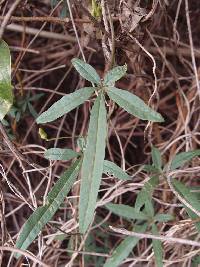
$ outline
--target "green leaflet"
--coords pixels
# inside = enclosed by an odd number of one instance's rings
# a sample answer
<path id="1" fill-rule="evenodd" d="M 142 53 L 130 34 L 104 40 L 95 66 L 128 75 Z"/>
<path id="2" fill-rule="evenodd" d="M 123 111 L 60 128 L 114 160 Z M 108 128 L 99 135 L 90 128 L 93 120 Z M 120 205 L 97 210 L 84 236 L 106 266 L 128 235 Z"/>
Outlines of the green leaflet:
<path id="1" fill-rule="evenodd" d="M 162 169 L 162 159 L 160 151 L 156 148 L 157 147 L 152 146 L 152 150 L 151 155 L 152 153 L 153 166 L 157 168 L 157 169 L 161 171 Z"/>
<path id="2" fill-rule="evenodd" d="M 158 173 L 158 169 L 155 167 L 151 165 L 147 165 L 149 164 L 145 165 L 144 164 L 143 170 L 147 172 L 154 173 Z"/>
<path id="3" fill-rule="evenodd" d="M 13 103 L 13 95 L 11 81 L 11 57 L 9 48 L 5 41 L 1 40 L 0 41 L 0 120 L 4 120 L 3 119 L 10 109 Z"/>
<path id="4" fill-rule="evenodd" d="M 155 111 L 145 104 L 143 100 L 129 92 L 124 90 L 118 89 L 114 87 L 110 87 L 107 89 L 107 93 L 112 100 L 118 104 L 118 105 L 131 114 L 141 119 L 146 120 L 157 122 L 163 122 L 164 120 L 160 114 Z"/>
<path id="5" fill-rule="evenodd" d="M 110 203 L 105 205 L 105 207 L 110 211 L 119 216 L 123 217 L 127 219 L 140 220 L 148 220 L 148 216 L 144 213 L 140 211 L 138 211 L 134 208 L 127 205 L 121 204 L 117 204 Z"/>
<path id="6" fill-rule="evenodd" d="M 51 148 L 44 152 L 44 157 L 50 160 L 70 160 L 78 156 L 80 154 L 71 149 L 52 148 Z"/>
<path id="7" fill-rule="evenodd" d="M 189 188 L 187 188 L 184 184 L 179 181 L 175 179 L 174 180 L 173 178 L 172 183 L 174 187 L 188 203 L 196 210 L 200 212 L 200 202 L 196 194 L 191 193 Z"/>
<path id="8" fill-rule="evenodd" d="M 53 121 L 59 118 L 65 114 L 69 112 L 81 104 L 85 101 L 91 96 L 94 91 L 94 87 L 84 87 L 72 93 L 62 97 L 61 99 L 56 102 L 46 111 L 41 114 L 37 119 L 37 123 L 45 123 Z"/>
<path id="9" fill-rule="evenodd" d="M 152 195 L 149 195 L 149 200 L 145 202 L 144 210 L 145 212 L 149 217 L 150 218 L 152 218 L 153 220 L 155 213 L 153 204 Z"/>
<path id="10" fill-rule="evenodd" d="M 135 208 L 139 211 L 142 207 L 143 205 L 151 201 L 152 195 L 155 187 L 158 185 L 159 181 L 158 176 L 154 176 L 150 178 L 148 182 L 146 182 L 142 189 L 138 194 L 137 199 L 136 197 Z"/>
<path id="11" fill-rule="evenodd" d="M 92 83 L 99 85 L 101 84 L 101 80 L 95 69 L 92 66 L 77 58 L 75 58 L 71 61 L 76 70 L 78 71 L 81 76 Z"/>
<path id="12" fill-rule="evenodd" d="M 194 221 L 198 221 L 199 220 L 199 216 L 189 209 L 188 207 L 184 206 L 190 218 Z M 200 233 L 200 222 L 195 222 L 194 224 L 198 232 Z"/>
<path id="13" fill-rule="evenodd" d="M 102 10 L 101 5 L 98 1 L 97 3 L 97 0 L 92 0 L 92 8 L 91 12 L 92 16 L 96 18 L 97 19 L 101 18 L 102 14 Z"/>
<path id="14" fill-rule="evenodd" d="M 103 170 L 103 165 L 104 161 L 106 140 L 107 129 L 106 112 L 104 100 L 103 95 L 99 95 L 96 100 L 91 111 L 90 121 L 89 125 L 87 141 L 86 147 L 84 151 L 83 163 L 82 166 L 80 195 L 79 208 L 79 228 L 81 233 L 85 233 L 88 227 L 93 219 L 96 203 L 96 201 L 100 184 Z"/>
<path id="15" fill-rule="evenodd" d="M 200 149 L 196 150 L 186 152 L 182 152 L 176 155 L 172 161 L 171 164 L 170 168 L 171 170 L 175 170 L 177 168 L 182 166 L 183 164 L 197 156 L 200 156 Z"/>
<path id="16" fill-rule="evenodd" d="M 29 218 L 24 225 L 16 243 L 16 247 L 23 250 L 27 249 L 27 248 L 37 236 L 43 228 L 53 216 L 69 192 L 75 181 L 78 175 L 80 168 L 81 160 L 77 160 L 68 170 L 63 173 L 50 192 L 47 197 L 47 204 L 37 209 L 32 214 Z M 21 255 L 16 254 L 17 259 Z"/>
<path id="17" fill-rule="evenodd" d="M 191 190 L 188 188 L 182 183 L 181 182 L 174 179 L 173 182 L 172 182 L 175 188 L 196 210 L 200 211 L 200 202 L 197 195 L 189 191 Z M 200 218 L 199 217 L 197 214 L 196 214 L 190 209 L 184 205 L 185 208 L 190 218 L 195 221 Z M 194 223 L 196 228 L 200 234 L 200 222 L 195 222 L 197 223 Z"/>
<path id="18" fill-rule="evenodd" d="M 167 222 L 171 220 L 174 220 L 174 217 L 172 215 L 168 214 L 156 214 L 154 218 L 154 221 L 161 222 Z"/>
<path id="19" fill-rule="evenodd" d="M 199 267 L 200 263 L 200 255 L 197 255 L 192 258 L 191 267 Z"/>
<path id="20" fill-rule="evenodd" d="M 127 69 L 127 65 L 126 64 L 123 66 L 118 66 L 114 68 L 107 72 L 104 78 L 104 82 L 103 82 L 105 86 L 113 86 L 115 82 L 122 78 L 126 73 Z"/>
<path id="21" fill-rule="evenodd" d="M 131 236 L 127 237 L 117 246 L 113 252 L 111 257 L 107 259 L 103 267 L 119 267 L 123 260 L 127 258 L 133 249 L 137 244 L 139 242 L 139 238 L 135 237 L 129 237 Z M 145 224 L 141 226 L 137 225 L 133 228 L 133 231 L 137 232 L 141 232 L 141 233 L 145 231 L 147 227 L 147 224 Z"/>
<path id="22" fill-rule="evenodd" d="M 152 239 L 152 242 L 155 259 L 156 265 L 158 267 L 163 267 L 163 253 L 162 242 L 160 240 Z M 159 234 L 158 231 L 157 227 L 154 223 L 152 226 L 152 233 L 153 235 L 157 235 Z"/>
<path id="23" fill-rule="evenodd" d="M 104 160 L 103 172 L 104 172 L 105 174 L 112 175 L 117 178 L 123 180 L 132 180 L 132 178 L 118 166 L 114 163 L 110 161 L 106 160 Z"/>

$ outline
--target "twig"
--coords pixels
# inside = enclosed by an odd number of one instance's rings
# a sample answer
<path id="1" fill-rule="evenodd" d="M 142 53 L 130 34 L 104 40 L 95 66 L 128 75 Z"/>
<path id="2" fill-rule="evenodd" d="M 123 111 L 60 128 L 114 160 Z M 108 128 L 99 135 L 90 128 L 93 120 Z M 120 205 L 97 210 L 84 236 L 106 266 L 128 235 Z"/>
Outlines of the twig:
<path id="1" fill-rule="evenodd" d="M 73 42 L 71 43 L 76 43 L 76 38 L 73 37 L 69 35 L 65 35 L 56 33 L 43 30 L 39 32 L 38 33 L 39 29 L 37 29 L 30 27 L 25 27 L 24 29 L 24 26 L 13 23 L 9 25 L 7 25 L 6 30 L 9 30 L 19 32 L 24 32 L 28 34 L 33 35 L 35 36 L 36 34 L 41 37 L 47 38 L 64 41 Z"/>
<path id="2" fill-rule="evenodd" d="M 171 178 L 168 174 L 167 177 L 166 176 L 168 184 L 174 195 L 178 198 L 180 202 L 184 204 L 186 207 L 193 211 L 196 215 L 200 217 L 200 212 L 197 210 L 189 203 L 184 199 L 185 198 L 181 196 L 174 188 L 171 181 Z"/>
<path id="3" fill-rule="evenodd" d="M 11 151 L 17 159 L 21 167 L 22 165 L 22 161 L 26 161 L 24 162 L 29 163 L 27 159 L 17 150 L 15 146 L 10 140 L 1 122 L 0 123 L 0 131 L 4 139 L 4 140 Z"/>
<path id="4" fill-rule="evenodd" d="M 15 16 L 11 16 L 9 20 L 9 21 L 16 22 L 47 22 L 57 24 L 64 24 L 69 23 L 72 21 L 68 18 L 50 17 L 51 16 L 38 17 L 34 16 L 34 17 L 27 16 L 29 17 L 21 16 L 22 17 Z M 75 19 L 73 20 L 77 23 L 91 23 L 91 21 L 87 19 Z M 4 16 L 0 16 L 0 20 L 2 20 L 6 17 Z"/>
<path id="5" fill-rule="evenodd" d="M 81 2 L 82 1 L 74 0 L 75 4 L 84 12 L 87 17 L 88 15 L 89 20 L 93 23 L 95 27 L 99 28 L 103 33 L 107 35 L 108 33 L 102 25 L 102 24 L 97 21 L 99 20 L 95 20 L 97 19 L 91 15 L 91 13 L 86 9 L 88 8 L 85 8 Z"/>
<path id="6" fill-rule="evenodd" d="M 71 7 L 70 0 L 66 0 L 67 2 L 68 7 L 70 15 L 70 16 L 72 23 L 73 28 L 75 33 L 76 39 L 78 43 L 79 48 L 84 61 L 86 62 L 86 60 L 84 54 L 79 38 L 76 28 L 76 26 L 74 20 L 72 11 Z"/>
<path id="7" fill-rule="evenodd" d="M 164 236 L 158 236 L 150 234 L 144 233 L 140 233 L 129 231 L 128 231 L 125 229 L 121 229 L 110 226 L 108 227 L 113 231 L 117 233 L 124 234 L 122 235 L 137 237 L 141 239 L 144 238 L 158 240 L 160 240 L 164 242 L 174 243 L 178 243 L 180 244 L 193 246 L 200 247 L 200 242 L 198 242 L 190 240 L 180 238 L 176 238 Z"/>
<path id="8" fill-rule="evenodd" d="M 110 10 L 107 4 L 107 9 L 110 26 L 111 34 L 111 48 L 110 46 L 111 52 L 111 56 L 108 70 L 112 68 L 113 68 L 113 67 L 115 63 L 115 34 L 114 29 L 113 22 Z"/>
<path id="9" fill-rule="evenodd" d="M 154 58 L 150 52 L 142 45 L 140 43 L 136 38 L 129 34 L 130 38 L 134 40 L 139 47 L 149 56 L 153 63 L 152 72 L 153 72 L 154 80 L 154 90 L 148 102 L 149 105 L 151 101 L 155 95 L 156 95 L 158 102 L 159 100 L 159 96 L 157 91 L 158 89 L 157 81 L 156 68 L 156 63 Z"/>
<path id="10" fill-rule="evenodd" d="M 40 51 L 32 49 L 27 49 L 22 47 L 14 46 L 9 46 L 10 50 L 15 51 L 25 51 L 29 53 L 38 54 L 40 54 Z"/>
<path id="11" fill-rule="evenodd" d="M 39 264 L 40 265 L 44 267 L 50 267 L 50 265 L 48 265 L 38 259 L 34 256 L 28 252 L 23 250 L 11 247 L 5 246 L 0 246 L 0 250 L 5 251 L 9 251 L 13 253 L 19 253 L 30 259 L 34 262 Z"/>
<path id="12" fill-rule="evenodd" d="M 196 63 L 194 51 L 194 48 L 192 35 L 190 19 L 189 14 L 189 9 L 188 0 L 185 0 L 185 6 L 186 18 L 187 22 L 188 30 L 190 45 L 191 54 L 192 62 L 194 70 L 195 77 L 196 81 L 196 85 L 198 90 L 199 98 L 200 96 L 200 87 L 198 75 Z"/>
<path id="13" fill-rule="evenodd" d="M 12 14 L 20 2 L 22 0 L 15 0 L 11 7 L 10 8 L 8 12 L 4 18 L 4 19 L 1 25 L 0 32 L 0 40 L 1 40 L 6 26 L 9 21 L 10 18 Z"/>
<path id="14" fill-rule="evenodd" d="M 65 24 L 70 22 L 70 19 L 68 18 L 62 18 L 46 16 L 44 17 L 23 17 L 25 16 L 19 17 L 15 16 L 11 16 L 9 19 L 9 21 L 16 22 L 48 22 L 58 24 Z M 0 20 L 4 20 L 5 16 L 0 16 Z"/>

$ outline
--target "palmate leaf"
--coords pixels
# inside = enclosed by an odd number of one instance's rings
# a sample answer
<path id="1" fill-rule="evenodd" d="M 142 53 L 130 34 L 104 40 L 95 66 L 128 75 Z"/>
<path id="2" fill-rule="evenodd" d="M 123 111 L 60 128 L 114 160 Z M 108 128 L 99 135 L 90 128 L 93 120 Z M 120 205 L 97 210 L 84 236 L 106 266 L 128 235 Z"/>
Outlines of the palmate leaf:
<path id="1" fill-rule="evenodd" d="M 123 77 L 126 73 L 127 69 L 127 65 L 126 64 L 123 66 L 118 66 L 114 68 L 107 72 L 107 73 L 104 78 L 104 81 L 103 82 L 105 86 L 110 86 L 114 85 L 114 83 Z"/>
<path id="2" fill-rule="evenodd" d="M 92 66 L 77 58 L 75 58 L 71 61 L 76 70 L 78 71 L 81 76 L 92 83 L 99 85 L 101 84 L 101 80 L 95 69 Z"/>
<path id="3" fill-rule="evenodd" d="M 80 168 L 81 164 L 81 160 L 76 160 L 74 164 L 66 171 L 63 173 L 50 192 L 47 197 L 47 204 L 39 208 L 34 212 L 32 214 L 26 222 L 23 227 L 18 239 L 16 243 L 16 247 L 23 250 L 27 249 L 27 248 L 37 236 L 43 228 L 53 216 L 67 195 L 75 181 L 78 175 Z M 19 254 L 16 254 L 16 258 L 20 256 Z"/>
<path id="4" fill-rule="evenodd" d="M 52 148 L 51 148 L 46 151 L 45 150 L 44 156 L 46 159 L 53 160 L 70 160 L 78 156 L 80 154 L 71 149 Z"/>
<path id="5" fill-rule="evenodd" d="M 3 119 L 10 109 L 13 103 L 13 97 L 11 81 L 11 57 L 9 48 L 7 44 L 2 40 L 0 40 L 0 120 L 4 120 Z"/>
<path id="6" fill-rule="evenodd" d="M 59 118 L 65 114 L 69 112 L 81 104 L 85 101 L 91 96 L 94 91 L 95 88 L 93 87 L 84 87 L 72 93 L 62 97 L 61 99 L 56 102 L 46 111 L 41 114 L 37 119 L 37 123 L 45 123 L 53 121 Z"/>
<path id="7" fill-rule="evenodd" d="M 80 198 L 79 205 L 79 229 L 81 233 L 85 233 L 93 219 L 96 203 L 97 197 L 102 175 L 105 152 L 106 139 L 107 129 L 106 112 L 104 100 L 103 95 L 99 95 L 96 99 L 91 112 L 86 148 L 85 147 L 82 167 L 81 178 Z"/>
<path id="8" fill-rule="evenodd" d="M 112 100 L 129 113 L 143 120 L 147 120 L 155 122 L 163 122 L 164 120 L 160 114 L 155 111 L 145 104 L 143 100 L 129 92 L 125 90 L 123 90 L 113 87 L 108 87 L 107 92 L 107 93 Z"/>
<path id="9" fill-rule="evenodd" d="M 182 152 L 176 155 L 173 159 L 171 163 L 170 169 L 173 170 L 174 170 L 179 167 L 180 167 L 188 161 L 189 161 L 195 157 L 198 156 L 200 156 L 200 149 L 195 150 L 186 152 Z"/>
<path id="10" fill-rule="evenodd" d="M 112 175 L 117 178 L 123 180 L 132 180 L 132 178 L 118 166 L 114 163 L 110 161 L 106 160 L 104 160 L 103 171 L 105 174 Z"/>
<path id="11" fill-rule="evenodd" d="M 114 249 L 114 250 L 110 258 L 107 259 L 103 267 L 119 267 L 123 260 L 127 258 L 133 249 L 137 244 L 139 242 L 139 238 L 135 237 L 129 237 L 131 236 L 127 237 Z M 147 226 L 147 224 L 140 225 L 142 226 L 136 225 L 133 229 L 133 231 L 142 233 L 143 232 L 146 230 Z"/>

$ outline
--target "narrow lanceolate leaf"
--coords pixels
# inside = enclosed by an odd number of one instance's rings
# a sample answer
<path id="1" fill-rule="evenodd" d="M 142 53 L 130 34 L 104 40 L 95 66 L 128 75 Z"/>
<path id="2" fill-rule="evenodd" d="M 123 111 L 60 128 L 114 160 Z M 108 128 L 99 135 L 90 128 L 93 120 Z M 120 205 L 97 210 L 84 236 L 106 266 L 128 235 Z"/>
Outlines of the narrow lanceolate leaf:
<path id="1" fill-rule="evenodd" d="M 13 103 L 13 97 L 11 81 L 11 57 L 9 48 L 7 44 L 2 39 L 0 42 L 0 120 L 4 120 L 3 119 L 10 109 Z"/>
<path id="2" fill-rule="evenodd" d="M 176 155 L 172 161 L 171 164 L 170 169 L 173 170 L 180 167 L 192 159 L 197 156 L 200 156 L 200 149 L 195 150 L 186 152 L 182 152 Z"/>
<path id="3" fill-rule="evenodd" d="M 195 213 L 185 206 L 184 206 L 189 216 L 192 220 L 193 222 L 194 220 L 194 224 L 198 232 L 200 233 L 200 227 L 199 216 L 195 214 Z"/>
<path id="4" fill-rule="evenodd" d="M 44 156 L 46 159 L 53 160 L 70 160 L 78 156 L 80 154 L 71 149 L 52 148 L 45 151 Z"/>
<path id="5" fill-rule="evenodd" d="M 151 196 L 150 196 L 148 201 L 145 202 L 144 210 L 147 215 L 151 218 L 153 218 L 155 214 L 153 203 Z"/>
<path id="6" fill-rule="evenodd" d="M 156 186 L 158 185 L 159 181 L 158 176 L 154 176 L 150 178 L 149 181 L 146 182 L 142 189 L 138 194 L 137 198 L 136 199 L 135 206 L 136 210 L 140 210 L 144 204 L 149 203 L 151 201 L 153 192 Z"/>
<path id="7" fill-rule="evenodd" d="M 37 119 L 37 123 L 45 123 L 53 121 L 59 118 L 65 114 L 69 112 L 81 104 L 85 101 L 91 96 L 94 91 L 94 88 L 92 87 L 85 87 L 83 88 L 78 90 L 73 93 L 67 95 L 62 97 L 61 99 L 56 102 L 46 111 L 41 114 Z"/>
<path id="8" fill-rule="evenodd" d="M 134 208 L 127 205 L 121 204 L 116 204 L 110 203 L 105 205 L 105 207 L 110 211 L 119 216 L 123 217 L 127 219 L 131 219 L 136 220 L 134 219 L 143 220 L 147 220 L 148 218 L 148 217 L 145 213 L 138 211 Z"/>
<path id="9" fill-rule="evenodd" d="M 99 85 L 101 84 L 101 80 L 95 69 L 92 66 L 77 58 L 75 58 L 71 61 L 76 70 L 78 71 L 81 76 L 92 83 Z"/>
<path id="10" fill-rule="evenodd" d="M 124 260 L 127 258 L 139 241 L 139 238 L 135 237 L 126 237 L 115 249 L 110 258 L 107 259 L 103 267 L 119 267 L 123 260 Z M 133 231 L 142 233 L 143 232 L 146 230 L 147 226 L 145 223 L 144 225 L 140 226 L 135 226 L 133 229 Z"/>
<path id="11" fill-rule="evenodd" d="M 16 243 L 16 247 L 23 250 L 27 249 L 27 248 L 37 236 L 43 228 L 53 216 L 69 192 L 77 177 L 80 169 L 81 161 L 77 160 L 69 169 L 62 174 L 60 178 L 56 183 L 47 197 L 47 204 L 39 208 L 32 214 L 24 225 L 18 239 Z M 16 256 L 17 257 L 21 256 L 18 253 Z"/>
<path id="12" fill-rule="evenodd" d="M 124 180 L 132 180 L 132 178 L 118 166 L 114 163 L 110 161 L 106 160 L 104 160 L 103 171 L 106 174 L 111 175 L 119 179 Z"/>
<path id="13" fill-rule="evenodd" d="M 156 214 L 154 218 L 154 221 L 161 222 L 167 222 L 175 219 L 174 218 L 172 215 L 168 214 Z"/>
<path id="14" fill-rule="evenodd" d="M 92 108 L 90 120 L 86 147 L 84 151 L 83 163 L 82 167 L 80 195 L 79 210 L 79 227 L 81 233 L 85 233 L 93 219 L 96 203 L 98 192 L 100 185 L 103 170 L 103 166 L 105 153 L 106 137 L 107 129 L 106 116 L 106 112 L 104 100 L 102 95 L 99 95 L 95 101 L 93 108 Z"/>
<path id="15" fill-rule="evenodd" d="M 189 188 L 188 188 L 181 182 L 175 179 L 174 180 L 173 178 L 172 183 L 174 187 L 181 195 L 194 209 L 195 210 L 198 212 L 200 212 L 200 202 L 196 194 L 192 193 Z"/>
<path id="16" fill-rule="evenodd" d="M 157 122 L 163 122 L 164 120 L 161 115 L 152 109 L 144 103 L 145 102 L 135 95 L 127 91 L 115 88 L 116 87 L 109 87 L 107 91 L 109 97 L 121 107 L 129 113 L 143 120 L 147 120 Z"/>
<path id="17" fill-rule="evenodd" d="M 113 86 L 115 82 L 122 78 L 126 73 L 127 69 L 127 65 L 126 64 L 123 66 L 118 66 L 114 68 L 109 71 L 108 72 L 105 76 L 104 81 L 104 85 L 107 86 Z"/>
<path id="18" fill-rule="evenodd" d="M 159 170 L 163 169 L 162 168 L 162 159 L 160 151 L 156 148 L 157 147 L 152 146 L 152 150 L 151 152 L 152 156 L 153 166 L 157 168 Z"/>
<path id="19" fill-rule="evenodd" d="M 156 267 L 163 267 L 163 253 L 162 242 L 159 240 L 152 239 L 154 240 L 152 240 L 154 255 L 155 257 Z M 158 230 L 156 225 L 154 223 L 152 226 L 152 234 L 154 235 L 158 235 Z"/>
<path id="20" fill-rule="evenodd" d="M 198 196 L 190 191 L 190 189 L 184 185 L 184 184 L 179 181 L 174 179 L 173 181 L 173 185 L 175 188 L 181 195 L 196 211 L 200 212 L 200 202 Z M 184 204 L 185 209 L 189 216 L 194 222 L 196 228 L 199 233 L 200 233 L 200 227 L 199 216 L 186 206 Z"/>
<path id="21" fill-rule="evenodd" d="M 145 165 L 144 164 L 143 170 L 147 172 L 154 173 L 159 173 L 158 169 L 152 165 L 147 165 L 149 164 Z"/>

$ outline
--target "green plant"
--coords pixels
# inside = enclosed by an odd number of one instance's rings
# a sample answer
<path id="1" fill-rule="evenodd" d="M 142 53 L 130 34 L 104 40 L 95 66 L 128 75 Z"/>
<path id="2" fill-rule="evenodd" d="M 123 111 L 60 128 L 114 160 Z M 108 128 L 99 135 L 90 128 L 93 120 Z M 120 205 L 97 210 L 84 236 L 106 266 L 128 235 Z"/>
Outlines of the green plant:
<path id="1" fill-rule="evenodd" d="M 1 40 L 0 41 L 0 53 L 1 57 L 0 66 L 0 120 L 2 121 L 7 113 L 8 113 L 13 103 L 13 95 L 11 81 L 11 57 L 9 48 L 5 41 Z"/>
<path id="2" fill-rule="evenodd" d="M 31 96 L 29 91 L 29 93 L 27 95 L 19 96 L 20 97 L 15 97 L 15 101 L 14 99 L 13 104 L 10 108 L 7 113 L 7 118 L 2 120 L 2 123 L 5 127 L 5 129 L 10 139 L 15 139 L 15 130 L 18 122 L 25 116 L 31 114 L 35 120 L 37 116 L 38 118 L 38 114 L 33 106 L 31 102 L 33 102 L 39 100 L 43 95 L 43 93 Z M 12 128 L 11 126 L 12 123 Z"/>
<path id="3" fill-rule="evenodd" d="M 61 1 L 59 0 L 52 0 L 50 1 L 52 9 L 55 8 L 58 4 L 60 5 L 61 3 L 60 17 L 63 18 L 68 17 L 69 13 L 67 2 L 66 0 Z"/>
<path id="4" fill-rule="evenodd" d="M 6 42 L 2 40 L 0 42 L 0 54 L 1 58 L 0 63 L 0 120 L 2 124 L 6 127 L 8 127 L 7 130 L 9 137 L 13 138 L 12 132 L 9 126 L 9 122 L 4 118 L 7 114 L 15 119 L 16 122 L 18 122 L 22 116 L 28 109 L 31 114 L 35 119 L 38 115 L 31 103 L 31 102 L 39 99 L 43 94 L 38 94 L 34 96 L 30 96 L 30 93 L 27 94 L 27 96 L 20 99 L 16 99 L 14 102 L 13 89 L 12 91 L 13 87 L 11 83 L 11 57 L 10 50 Z"/>
<path id="5" fill-rule="evenodd" d="M 197 150 L 179 153 L 172 159 L 171 163 L 167 163 L 164 167 L 163 164 L 161 154 L 158 148 L 152 147 L 151 155 L 152 157 L 152 165 L 145 165 L 144 170 L 150 173 L 150 179 L 145 184 L 137 196 L 134 207 L 118 204 L 112 204 L 110 203 L 105 206 L 108 210 L 115 214 L 133 222 L 134 226 L 132 231 L 137 232 L 143 232 L 147 229 L 155 235 L 159 234 L 158 228 L 157 224 L 166 222 L 175 219 L 171 214 L 155 214 L 154 207 L 152 200 L 154 190 L 159 185 L 159 181 L 162 177 L 164 180 L 169 167 L 171 171 L 180 167 L 193 158 L 200 155 L 200 150 Z M 116 267 L 120 265 L 124 259 L 126 259 L 139 241 L 139 238 L 135 237 L 126 237 L 114 250 L 110 258 L 105 262 L 104 267 Z M 196 194 L 193 194 L 190 189 L 186 187 L 183 183 L 175 179 L 174 178 L 172 183 L 174 187 L 191 206 L 198 211 L 200 211 L 199 206 L 200 202 Z M 161 241 L 153 239 L 152 241 L 152 245 L 155 257 L 156 267 L 163 267 L 163 250 Z M 192 220 L 197 220 L 198 216 L 186 206 L 184 207 Z M 200 223 L 196 221 L 195 225 L 198 232 L 200 232 Z M 199 260 L 195 257 L 195 261 Z"/>
<path id="6" fill-rule="evenodd" d="M 81 76 L 95 85 L 95 87 L 85 87 L 63 97 L 55 103 L 46 111 L 37 118 L 37 123 L 43 123 L 50 122 L 60 117 L 78 106 L 91 97 L 95 92 L 96 97 L 93 106 L 91 110 L 89 126 L 85 148 L 82 151 L 82 155 L 78 155 L 74 153 L 73 157 L 81 158 L 76 160 L 74 164 L 80 168 L 81 163 L 81 182 L 79 208 L 79 229 L 82 234 L 86 233 L 90 224 L 92 223 L 95 209 L 98 192 L 100 185 L 103 172 L 113 174 L 120 179 L 127 180 L 131 178 L 116 165 L 114 163 L 104 160 L 105 154 L 106 139 L 107 133 L 107 113 L 105 105 L 105 99 L 106 95 L 129 113 L 144 120 L 162 122 L 163 119 L 161 115 L 149 107 L 138 97 L 127 91 L 114 87 L 115 82 L 125 75 L 127 69 L 126 65 L 116 67 L 107 73 L 102 81 L 94 68 L 81 60 L 76 58 L 71 61 L 75 68 L 81 75 Z M 39 233 L 44 225 L 49 221 L 63 200 L 72 185 L 70 182 L 70 188 L 67 183 L 67 189 L 65 193 L 55 201 L 49 202 L 49 199 L 56 195 L 54 192 L 58 186 L 57 183 L 52 189 L 47 198 L 47 205 L 38 208 L 31 216 L 23 228 L 16 245 L 19 248 L 25 249 Z M 56 159 L 63 159 L 64 154 L 66 159 L 72 158 L 71 151 L 63 150 L 57 148 L 46 152 L 47 158 Z M 71 173 L 66 175 L 63 181 L 64 185 L 71 177 Z M 36 217 L 41 218 L 38 223 L 35 219 Z M 78 170 L 73 164 L 72 170 Z M 76 171 L 76 176 L 78 175 L 78 171 Z M 53 206 L 56 202 L 56 207 Z M 77 160 L 80 162 L 76 164 Z M 69 157 L 66 156 L 70 153 Z"/>
<path id="7" fill-rule="evenodd" d="M 30 95 L 30 91 L 28 94 L 19 98 L 16 98 L 16 99 L 13 105 L 8 113 L 11 117 L 15 119 L 16 122 L 20 122 L 19 121 L 24 115 L 25 114 L 29 112 L 35 119 L 39 116 L 38 115 L 31 102 L 37 101 L 44 95 L 43 93 L 34 95 L 32 96 Z"/>
<path id="8" fill-rule="evenodd" d="M 92 4 L 91 2 L 92 6 L 91 14 L 94 15 L 92 16 L 98 19 L 99 18 L 102 16 L 102 9 L 100 4 L 95 0 L 91 0 Z"/>
<path id="9" fill-rule="evenodd" d="M 26 249 L 38 235 L 42 229 L 51 219 L 60 206 L 73 185 L 80 172 L 81 174 L 81 183 L 79 207 L 79 228 L 81 233 L 85 234 L 93 219 L 102 173 L 113 175 L 118 178 L 124 180 L 131 180 L 130 176 L 114 163 L 104 159 L 106 142 L 107 126 L 107 113 L 105 105 L 105 99 L 106 95 L 129 113 L 141 119 L 153 121 L 162 122 L 163 118 L 160 114 L 154 111 L 149 107 L 138 97 L 124 90 L 119 89 L 114 86 L 115 82 L 121 78 L 126 72 L 126 65 L 116 67 L 108 72 L 102 81 L 93 67 L 78 59 L 73 59 L 72 63 L 78 72 L 87 80 L 94 84 L 96 87 L 85 87 L 63 97 L 37 118 L 37 123 L 43 123 L 50 122 L 60 117 L 78 106 L 88 99 L 93 95 L 95 99 L 91 112 L 88 132 L 86 140 L 81 136 L 78 140 L 78 144 L 81 150 L 80 154 L 70 149 L 52 148 L 46 151 L 44 156 L 48 159 L 53 160 L 70 160 L 75 158 L 70 168 L 63 173 L 60 178 L 55 184 L 47 196 L 45 205 L 36 209 L 24 225 L 16 243 L 16 246 L 21 249 Z M 160 152 L 157 148 L 152 147 L 152 165 L 145 165 L 144 170 L 152 174 L 151 178 L 146 183 L 138 195 L 134 207 L 123 205 L 109 203 L 105 207 L 113 213 L 126 219 L 133 223 L 133 230 L 137 232 L 145 232 L 147 228 L 156 236 L 159 232 L 157 224 L 166 222 L 174 218 L 169 214 L 156 214 L 152 200 L 154 190 L 159 183 L 160 177 L 166 179 L 168 172 L 180 167 L 193 158 L 200 155 L 200 150 L 183 152 L 175 156 L 170 163 L 163 166 L 162 158 Z M 1 103 L 0 112 L 0 116 L 1 122 L 10 109 L 13 103 L 13 98 L 11 82 L 11 75 L 10 52 L 6 43 L 1 40 L 0 49 L 2 56 L 2 62 L 0 68 L 0 99 Z M 199 208 L 199 195 L 191 193 L 191 190 L 178 180 L 172 179 L 171 185 L 178 194 L 182 197 L 185 208 L 192 220 L 198 220 Z M 105 262 L 104 267 L 114 267 L 119 265 L 130 253 L 139 241 L 139 238 L 127 237 L 118 245 L 109 259 Z M 157 267 L 163 266 L 162 258 L 163 252 L 161 241 L 157 240 L 152 240 L 153 248 Z M 21 104 L 23 110 L 30 106 L 30 101 L 33 100 L 29 95 Z M 200 233 L 200 223 L 196 221 L 195 226 Z M 18 257 L 21 255 L 17 254 L 14 256 Z"/>

